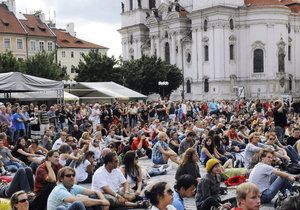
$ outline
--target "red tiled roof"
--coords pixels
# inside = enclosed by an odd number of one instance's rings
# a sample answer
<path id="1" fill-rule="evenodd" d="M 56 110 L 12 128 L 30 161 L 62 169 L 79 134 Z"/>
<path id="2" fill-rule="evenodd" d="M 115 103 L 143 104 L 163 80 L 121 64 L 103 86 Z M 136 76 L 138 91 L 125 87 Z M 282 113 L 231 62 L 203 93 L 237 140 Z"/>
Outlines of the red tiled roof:
<path id="1" fill-rule="evenodd" d="M 280 6 L 285 6 L 289 8 L 293 12 L 299 12 L 300 10 L 300 1 L 298 0 L 244 0 L 245 4 L 251 6 L 273 6 L 277 5 Z"/>
<path id="2" fill-rule="evenodd" d="M 52 30 L 55 34 L 57 38 L 57 40 L 56 41 L 58 46 L 64 48 L 74 48 L 91 49 L 108 49 L 108 48 L 103 46 L 92 43 L 86 41 L 75 37 L 70 35 L 67 31 L 60 29 L 52 29 Z"/>
<path id="3" fill-rule="evenodd" d="M 55 37 L 55 36 L 50 30 L 47 25 L 40 20 L 40 18 L 34 15 L 24 14 L 24 17 L 28 20 L 24 20 L 20 19 L 20 21 L 28 33 L 29 36 L 34 36 L 51 37 Z"/>
<path id="4" fill-rule="evenodd" d="M 18 34 L 25 35 L 26 35 L 26 32 L 16 17 L 13 12 L 10 12 L 5 4 L 0 4 L 0 33 Z"/>

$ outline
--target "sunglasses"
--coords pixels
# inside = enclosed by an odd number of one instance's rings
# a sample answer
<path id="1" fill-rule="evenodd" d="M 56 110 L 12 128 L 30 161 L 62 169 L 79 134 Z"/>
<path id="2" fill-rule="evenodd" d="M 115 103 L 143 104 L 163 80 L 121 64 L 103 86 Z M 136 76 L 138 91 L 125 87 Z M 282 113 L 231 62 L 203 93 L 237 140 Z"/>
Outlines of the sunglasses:
<path id="1" fill-rule="evenodd" d="M 70 178 L 71 177 L 75 177 L 75 174 L 67 174 L 63 176 Z"/>
<path id="2" fill-rule="evenodd" d="M 275 138 L 269 138 L 269 140 L 275 140 Z"/>
<path id="3" fill-rule="evenodd" d="M 28 201 L 28 198 L 19 200 L 18 201 L 17 203 L 24 203 Z"/>

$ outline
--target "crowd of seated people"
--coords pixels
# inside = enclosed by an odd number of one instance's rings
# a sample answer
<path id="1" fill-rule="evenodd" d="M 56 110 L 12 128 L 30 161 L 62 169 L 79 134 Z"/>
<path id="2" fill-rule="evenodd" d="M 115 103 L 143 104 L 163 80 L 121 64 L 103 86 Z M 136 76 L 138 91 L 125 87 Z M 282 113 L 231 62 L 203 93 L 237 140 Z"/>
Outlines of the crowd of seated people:
<path id="1" fill-rule="evenodd" d="M 214 208 L 233 209 L 248 209 L 248 194 L 252 195 L 255 205 L 254 209 L 259 209 L 260 203 L 270 203 L 279 192 L 283 193 L 299 191 L 295 183 L 299 181 L 298 176 L 287 173 L 290 168 L 299 168 L 300 144 L 300 124 L 299 101 L 287 102 L 282 100 L 248 101 L 242 99 L 237 101 L 188 101 L 172 102 L 168 101 L 150 102 L 134 102 L 122 103 L 117 101 L 112 104 L 58 104 L 46 105 L 10 103 L 0 104 L 0 171 L 1 175 L 0 198 L 11 198 L 12 209 L 70 209 L 148 208 L 150 203 L 153 209 L 185 209 L 184 198 L 194 198 L 197 209 L 204 210 Z M 140 163 L 141 159 L 151 161 L 156 174 L 167 174 L 165 168 L 176 168 L 175 185 L 171 186 L 169 182 L 158 182 L 149 187 L 146 180 L 152 169 L 143 167 Z M 227 193 L 223 186 L 223 181 L 235 176 L 246 176 L 248 184 L 237 187 L 237 196 L 223 199 L 221 195 Z M 83 184 L 89 184 L 91 189 L 85 188 Z"/>

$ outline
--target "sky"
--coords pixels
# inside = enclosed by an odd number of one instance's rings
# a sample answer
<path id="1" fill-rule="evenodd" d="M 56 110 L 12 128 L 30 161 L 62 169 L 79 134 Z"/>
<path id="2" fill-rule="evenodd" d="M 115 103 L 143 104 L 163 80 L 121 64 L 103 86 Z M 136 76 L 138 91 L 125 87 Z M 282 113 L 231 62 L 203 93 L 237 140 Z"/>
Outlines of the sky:
<path id="1" fill-rule="evenodd" d="M 42 10 L 46 16 L 46 20 L 50 15 L 50 19 L 54 19 L 54 13 L 56 17 L 55 16 L 56 27 L 64 29 L 67 23 L 74 22 L 75 26 L 75 30 L 77 37 L 109 48 L 108 55 L 110 56 L 114 55 L 117 59 L 121 55 L 122 51 L 121 44 L 121 37 L 117 30 L 121 28 L 121 0 L 16 0 L 16 8 L 17 12 L 27 13 L 31 13 L 38 10 Z"/>

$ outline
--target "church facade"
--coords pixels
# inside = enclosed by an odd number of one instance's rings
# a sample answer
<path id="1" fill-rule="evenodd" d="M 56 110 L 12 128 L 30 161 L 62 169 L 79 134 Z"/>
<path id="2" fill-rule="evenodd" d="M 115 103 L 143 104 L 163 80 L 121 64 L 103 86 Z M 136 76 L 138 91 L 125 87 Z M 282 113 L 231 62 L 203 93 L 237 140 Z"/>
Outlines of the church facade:
<path id="1" fill-rule="evenodd" d="M 275 98 L 281 96 L 300 96 L 300 3 L 296 0 L 171 0 L 123 0 L 122 5 L 122 27 L 119 31 L 122 36 L 123 58 L 126 60 L 139 58 L 143 55 L 155 55 L 170 63 L 176 65 L 182 70 L 184 77 L 184 84 L 172 95 L 176 97 L 182 96 L 186 99 L 194 100 L 207 99 L 220 99 L 253 98 Z"/>

